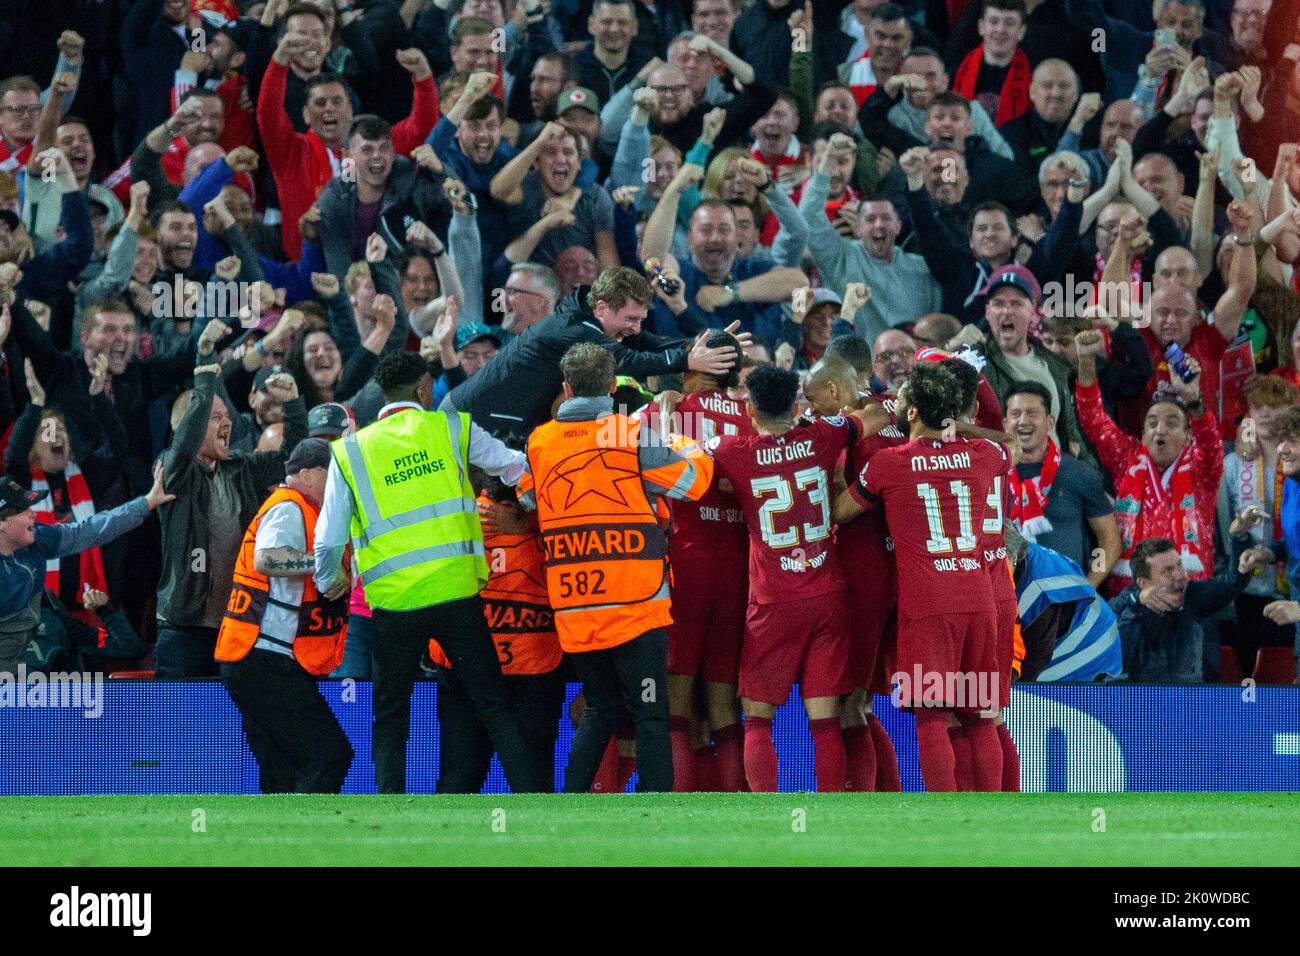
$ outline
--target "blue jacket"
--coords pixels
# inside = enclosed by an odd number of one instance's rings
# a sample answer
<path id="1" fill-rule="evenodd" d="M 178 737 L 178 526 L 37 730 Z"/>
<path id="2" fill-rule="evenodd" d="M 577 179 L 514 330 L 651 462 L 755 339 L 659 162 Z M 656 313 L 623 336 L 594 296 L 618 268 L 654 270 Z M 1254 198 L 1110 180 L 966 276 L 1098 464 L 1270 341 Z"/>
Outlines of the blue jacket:
<path id="1" fill-rule="evenodd" d="M 34 529 L 35 543 L 8 556 L 0 556 L 0 622 L 0 627 L 7 631 L 20 630 L 24 624 L 35 629 L 39 620 L 37 607 L 44 589 L 46 566 L 49 559 L 78 553 L 107 543 L 142 524 L 149 512 L 145 497 L 138 497 L 114 509 L 97 513 L 83 522 L 47 525 L 38 523 Z M 27 622 L 23 620 L 24 614 L 31 619 Z"/>

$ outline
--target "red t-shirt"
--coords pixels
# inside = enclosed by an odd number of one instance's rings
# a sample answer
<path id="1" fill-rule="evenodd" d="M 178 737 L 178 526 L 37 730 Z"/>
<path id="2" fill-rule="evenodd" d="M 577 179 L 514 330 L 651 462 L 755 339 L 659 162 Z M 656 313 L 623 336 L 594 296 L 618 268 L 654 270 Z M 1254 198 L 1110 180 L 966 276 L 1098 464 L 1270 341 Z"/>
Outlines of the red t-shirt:
<path id="1" fill-rule="evenodd" d="M 805 599 L 843 590 L 844 581 L 834 548 L 831 519 L 834 491 L 833 475 L 841 452 L 858 440 L 860 430 L 855 419 L 835 417 L 797 424 L 783 435 L 719 436 L 705 446 L 716 462 L 715 474 L 730 481 L 749 532 L 750 603 L 769 604 Z"/>
<path id="2" fill-rule="evenodd" d="M 836 528 L 836 549 L 846 568 L 861 569 L 861 575 L 850 574 L 863 579 L 854 583 L 855 588 L 866 586 L 886 597 L 897 596 L 897 576 L 893 548 L 882 510 L 873 507 L 853 520 Z M 895 398 L 891 395 L 882 396 L 881 402 L 891 419 L 891 424 L 876 434 L 863 436 L 848 450 L 843 464 L 847 482 L 852 482 L 876 453 L 882 449 L 905 444 L 908 438 L 894 423 Z"/>
<path id="3" fill-rule="evenodd" d="M 993 600 L 981 539 L 994 479 L 1008 472 L 1011 460 L 1001 445 L 989 441 L 960 439 L 950 442 L 920 437 L 904 445 L 877 450 L 849 490 L 865 508 L 882 503 L 898 567 L 900 613 L 915 618 L 962 612 L 993 613 Z"/>
<path id="4" fill-rule="evenodd" d="M 748 547 L 744 519 L 733 495 L 719 491 L 716 476 L 706 493 L 696 501 L 670 501 L 673 524 L 671 548 L 674 553 L 704 549 L 722 556 L 743 556 Z M 693 438 L 702 445 L 719 436 L 753 436 L 755 431 L 742 403 L 719 391 L 705 391 L 688 394 L 676 405 L 673 431 Z"/>

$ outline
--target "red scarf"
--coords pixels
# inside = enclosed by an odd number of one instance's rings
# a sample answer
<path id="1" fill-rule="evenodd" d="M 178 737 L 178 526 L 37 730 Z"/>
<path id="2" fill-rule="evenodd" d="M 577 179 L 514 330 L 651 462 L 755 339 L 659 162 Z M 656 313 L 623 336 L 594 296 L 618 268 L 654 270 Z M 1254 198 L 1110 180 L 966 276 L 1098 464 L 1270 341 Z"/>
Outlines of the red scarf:
<path id="1" fill-rule="evenodd" d="M 1029 94 L 1032 72 L 1027 55 L 1018 47 L 1013 56 L 999 93 L 997 111 L 993 122 L 999 127 L 1025 113 L 1030 105 Z M 983 61 L 984 47 L 982 43 L 964 58 L 959 66 L 951 88 L 971 102 L 976 98 L 979 72 Z"/>
<path id="2" fill-rule="evenodd" d="M 68 462 L 63 472 L 69 505 L 72 511 L 72 521 L 82 522 L 93 516 L 96 510 L 84 476 L 73 462 Z M 108 593 L 100 548 L 94 547 L 81 552 L 79 578 L 76 589 L 79 596 L 88 588 Z M 59 523 L 51 496 L 47 495 L 43 500 L 32 507 L 37 523 L 50 525 Z M 57 595 L 61 593 L 60 586 L 61 558 L 55 557 L 47 560 L 45 587 Z M 43 471 L 35 465 L 31 465 L 32 491 L 50 491 L 50 485 Z M 87 613 L 80 606 L 68 609 L 75 614 Z M 99 621 L 88 621 L 93 626 L 99 626 Z"/>
<path id="3" fill-rule="evenodd" d="M 1168 537 L 1179 551 L 1182 563 L 1190 575 L 1206 570 L 1195 549 L 1201 544 L 1196 511 L 1196 497 L 1193 476 L 1193 439 L 1185 448 L 1174 465 L 1169 489 L 1165 489 L 1159 469 L 1145 447 L 1141 448 L 1117 483 L 1115 516 L 1122 538 L 1122 554 L 1111 573 L 1117 577 L 1132 578 L 1130 560 L 1135 543 L 1150 537 Z M 1159 518 L 1167 509 L 1169 523 L 1165 527 Z"/>
<path id="4" fill-rule="evenodd" d="M 1038 537 L 1051 532 L 1054 528 L 1045 515 L 1045 510 L 1060 464 L 1060 452 L 1054 440 L 1049 437 L 1047 449 L 1039 476 L 1023 480 L 1014 467 L 1010 473 L 1010 482 L 1013 499 L 1010 515 L 1017 528 L 1028 541 L 1036 542 Z"/>

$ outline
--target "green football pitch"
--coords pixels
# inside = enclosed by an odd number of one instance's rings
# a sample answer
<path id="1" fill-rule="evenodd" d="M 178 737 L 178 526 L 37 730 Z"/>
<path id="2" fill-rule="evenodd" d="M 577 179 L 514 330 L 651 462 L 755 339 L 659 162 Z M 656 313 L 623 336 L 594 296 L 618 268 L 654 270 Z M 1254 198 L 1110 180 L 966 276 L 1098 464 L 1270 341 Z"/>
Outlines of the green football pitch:
<path id="1" fill-rule="evenodd" d="M 786 794 L 443 796 L 133 796 L 0 798 L 0 858 L 6 865 L 75 866 L 688 865 L 1116 865 L 1124 866 L 1293 865 L 1300 856 L 1300 794 Z"/>

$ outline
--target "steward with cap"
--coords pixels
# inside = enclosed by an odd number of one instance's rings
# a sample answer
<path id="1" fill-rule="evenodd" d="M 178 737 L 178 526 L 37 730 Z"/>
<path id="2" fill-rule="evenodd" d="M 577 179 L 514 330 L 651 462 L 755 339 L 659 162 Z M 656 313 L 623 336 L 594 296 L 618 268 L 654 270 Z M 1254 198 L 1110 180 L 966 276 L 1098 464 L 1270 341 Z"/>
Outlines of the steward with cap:
<path id="1" fill-rule="evenodd" d="M 214 653 L 221 666 L 221 678 L 243 718 L 249 746 L 259 765 L 261 790 L 265 793 L 301 792 L 340 793 L 354 753 L 334 714 L 316 687 L 316 678 L 332 671 L 342 659 L 347 613 L 346 596 L 331 601 L 320 594 L 312 578 L 315 531 L 330 458 L 328 443 L 319 438 L 306 438 L 295 447 L 285 463 L 286 480 L 263 503 L 245 531 L 233 572 L 233 584 Z"/>
<path id="2" fill-rule="evenodd" d="M 315 542 L 316 584 L 327 598 L 341 597 L 353 583 L 341 563 L 349 541 L 366 600 L 373 611 L 374 752 L 377 787 L 383 793 L 405 792 L 411 694 L 428 638 L 436 636 L 465 686 L 501 760 L 513 792 L 540 789 L 509 699 L 479 594 L 489 577 L 475 494 L 467 475 L 471 463 L 513 485 L 524 470 L 524 458 L 470 422 L 468 414 L 430 412 L 433 383 L 426 363 L 413 353 L 399 353 L 382 359 L 374 375 L 387 400 L 376 422 L 332 443 L 328 479 Z"/>
<path id="3" fill-rule="evenodd" d="M 708 490 L 713 463 L 693 440 L 683 438 L 671 447 L 636 419 L 614 413 L 615 357 L 598 343 L 586 342 L 572 346 L 560 361 L 565 399 L 552 421 L 534 430 L 528 440 L 527 469 L 519 483 L 520 504 L 537 511 L 546 557 L 546 584 L 562 649 L 571 654 L 584 688 L 586 710 L 574 738 L 565 780 L 565 792 L 588 792 L 608 741 L 627 711 L 632 715 L 636 733 L 640 792 L 659 792 L 673 789 L 673 763 L 668 734 L 667 626 L 672 623 L 667 541 L 655 507 L 661 497 L 696 501 Z"/>

